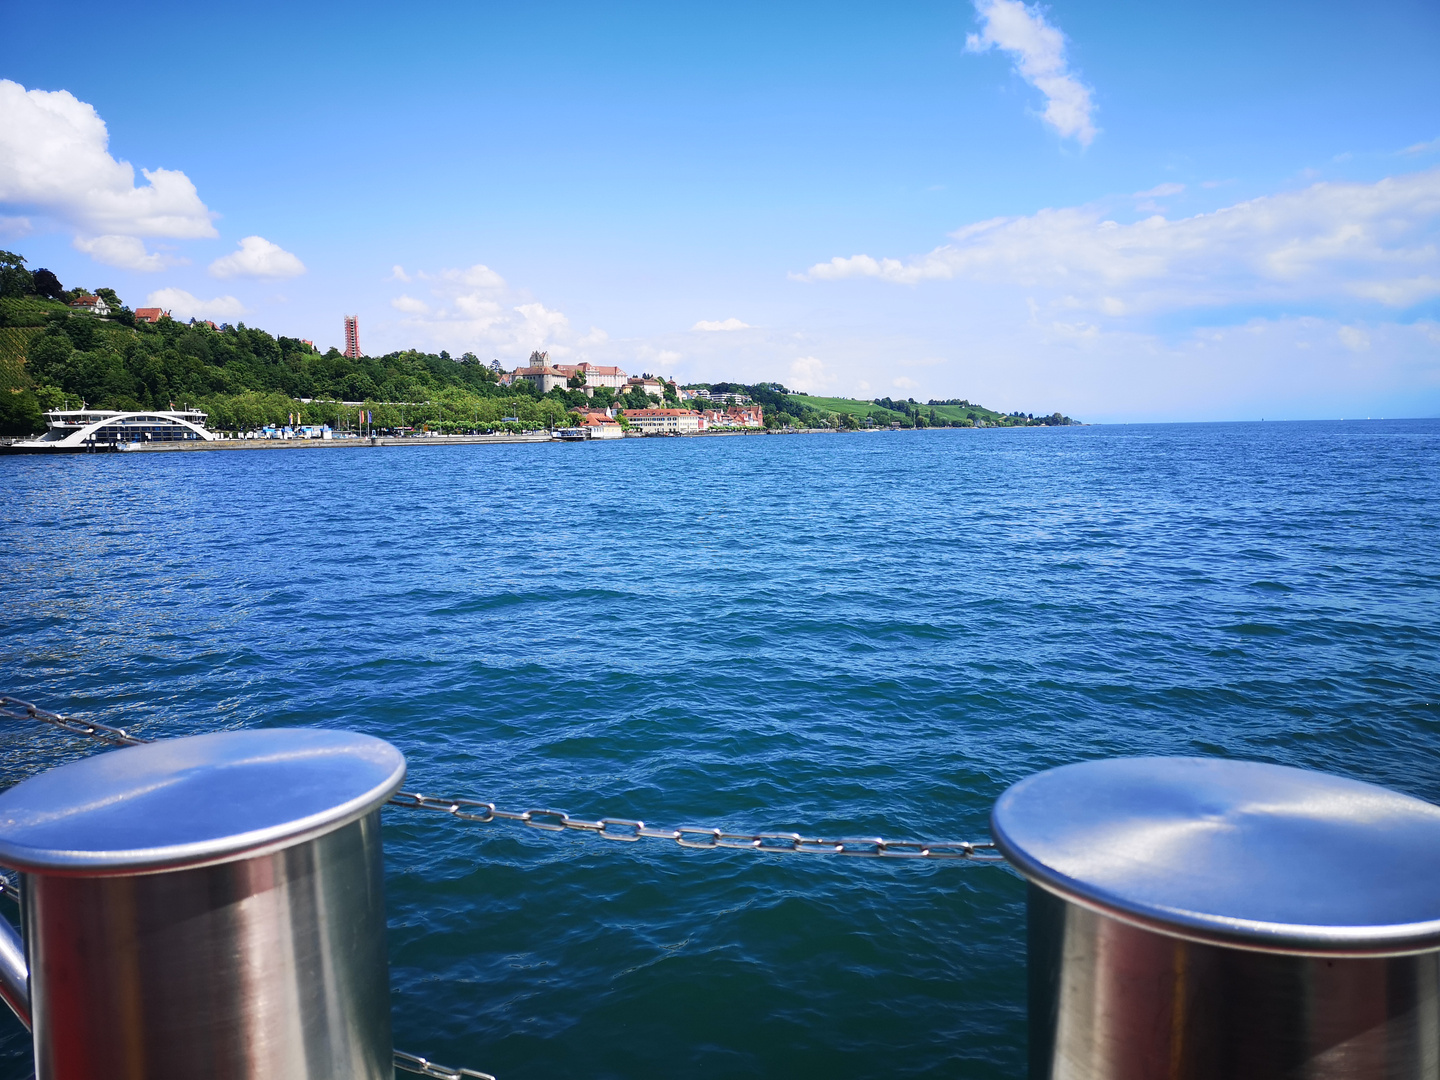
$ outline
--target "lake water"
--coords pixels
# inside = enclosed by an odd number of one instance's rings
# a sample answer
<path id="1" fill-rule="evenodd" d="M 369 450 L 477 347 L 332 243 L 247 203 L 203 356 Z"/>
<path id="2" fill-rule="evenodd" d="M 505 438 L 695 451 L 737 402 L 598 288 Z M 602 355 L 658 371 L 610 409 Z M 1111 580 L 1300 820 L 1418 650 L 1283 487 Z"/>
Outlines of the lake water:
<path id="1" fill-rule="evenodd" d="M 984 839 L 989 806 L 1011 782 L 1078 758 L 1157 753 L 1244 757 L 1334 771 L 1440 800 L 1440 420 L 1098 427 L 520 445 L 0 459 L 3 684 L 17 696 L 157 737 L 241 726 L 335 725 L 389 738 L 409 756 L 411 788 L 672 825 L 939 839 Z M 685 851 L 659 841 L 623 844 L 508 825 L 469 826 L 392 807 L 385 815 L 396 1046 L 512 1080 L 773 1077 L 1022 1076 L 1025 1056 L 1023 884 L 1002 867 Z M 28 728 L 2 730 L 5 784 L 93 749 L 68 736 Z M 27 1037 L 7 1012 L 0 1022 L 0 1077 L 26 1076 Z"/>

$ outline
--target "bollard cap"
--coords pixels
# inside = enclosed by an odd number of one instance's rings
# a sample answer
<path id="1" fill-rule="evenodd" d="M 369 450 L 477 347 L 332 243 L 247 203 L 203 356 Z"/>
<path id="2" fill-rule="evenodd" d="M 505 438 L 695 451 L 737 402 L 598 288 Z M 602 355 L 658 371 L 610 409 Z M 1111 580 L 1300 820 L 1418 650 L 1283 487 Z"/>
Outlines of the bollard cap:
<path id="1" fill-rule="evenodd" d="M 999 850 L 1032 882 L 1072 902 L 1160 932 L 1201 941 L 1257 949 L 1310 954 L 1383 955 L 1440 949 L 1440 807 L 1375 785 L 1312 771 L 1260 763 L 1217 759 L 1156 757 L 1103 760 L 1064 766 L 1022 780 L 1003 793 L 991 814 L 992 833 Z"/>
<path id="2" fill-rule="evenodd" d="M 218 863 L 265 854 L 328 833 L 376 809 L 398 789 L 406 773 L 404 756 L 387 742 L 364 734 L 322 729 L 257 729 L 225 732 L 161 741 L 97 754 L 28 779 L 0 795 L 0 864 L 31 872 L 85 876 L 121 875 Z"/>

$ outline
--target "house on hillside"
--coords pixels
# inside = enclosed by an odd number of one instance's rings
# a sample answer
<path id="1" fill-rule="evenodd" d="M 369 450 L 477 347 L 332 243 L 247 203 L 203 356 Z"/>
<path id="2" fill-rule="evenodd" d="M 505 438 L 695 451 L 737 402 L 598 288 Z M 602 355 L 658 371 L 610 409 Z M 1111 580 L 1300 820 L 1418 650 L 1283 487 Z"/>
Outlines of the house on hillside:
<path id="1" fill-rule="evenodd" d="M 151 324 L 158 323 L 161 319 L 170 317 L 170 311 L 161 309 L 157 307 L 138 308 L 135 313 L 135 321 Z"/>
<path id="2" fill-rule="evenodd" d="M 640 389 L 643 393 L 663 401 L 665 385 L 653 376 L 629 377 L 624 384 L 624 391 L 628 393 L 635 389 Z"/>
<path id="3" fill-rule="evenodd" d="M 70 307 L 102 317 L 108 316 L 112 311 L 103 298 L 93 295 L 87 294 L 81 296 L 70 302 Z"/>
<path id="4" fill-rule="evenodd" d="M 593 395 L 594 389 L 604 387 L 618 391 L 625 386 L 627 376 L 625 372 L 616 366 L 602 366 L 582 362 L 575 365 L 554 364 L 554 368 L 566 374 L 568 379 L 582 374 L 585 378 L 583 388 L 587 394 Z"/>
<path id="5" fill-rule="evenodd" d="M 564 371 L 546 364 L 515 369 L 511 377 L 512 382 L 525 382 L 532 386 L 542 395 L 557 387 L 565 389 L 569 376 Z"/>

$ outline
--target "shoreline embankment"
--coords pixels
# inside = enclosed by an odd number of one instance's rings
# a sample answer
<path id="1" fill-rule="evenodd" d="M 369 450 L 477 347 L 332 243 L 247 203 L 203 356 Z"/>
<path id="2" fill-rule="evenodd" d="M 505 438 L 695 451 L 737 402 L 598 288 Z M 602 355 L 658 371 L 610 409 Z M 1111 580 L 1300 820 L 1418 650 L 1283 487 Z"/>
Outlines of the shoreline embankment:
<path id="1" fill-rule="evenodd" d="M 519 444 L 540 444 L 582 442 L 607 442 L 616 440 L 555 439 L 547 430 L 536 433 L 480 435 L 432 435 L 401 437 L 380 436 L 333 439 L 218 439 L 209 441 L 193 440 L 101 446 L 68 448 L 28 447 L 0 444 L 0 455 L 98 453 L 136 453 L 197 452 L 231 450 L 280 450 L 359 449 L 363 448 Z M 625 438 L 713 438 L 772 434 L 758 431 L 723 431 L 678 435 L 661 435 L 629 436 Z M 803 432 L 780 432 L 784 434 L 822 434 L 835 432 L 807 431 Z"/>

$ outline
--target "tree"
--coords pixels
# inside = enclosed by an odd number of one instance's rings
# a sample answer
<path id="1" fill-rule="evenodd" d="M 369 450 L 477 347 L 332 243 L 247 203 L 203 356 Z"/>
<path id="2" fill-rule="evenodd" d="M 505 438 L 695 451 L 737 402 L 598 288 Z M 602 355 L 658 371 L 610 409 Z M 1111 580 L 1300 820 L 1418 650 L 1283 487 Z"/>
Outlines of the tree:
<path id="1" fill-rule="evenodd" d="M 0 390 L 0 434 L 12 436 L 25 436 L 37 434 L 44 430 L 45 422 L 38 399 L 33 391 L 26 389 L 17 391 L 8 391 Z"/>
<path id="2" fill-rule="evenodd" d="M 33 280 L 35 293 L 43 297 L 54 300 L 58 300 L 64 295 L 65 291 L 59 280 L 53 272 L 44 268 L 39 268 L 34 273 Z"/>
<path id="3" fill-rule="evenodd" d="M 585 372 L 578 370 L 567 379 L 567 386 L 571 389 L 576 389 L 583 388 L 587 381 Z"/>
<path id="4" fill-rule="evenodd" d="M 655 401 L 638 386 L 635 386 L 619 398 L 619 402 L 624 408 L 639 409 L 652 408 Z"/>
<path id="5" fill-rule="evenodd" d="M 34 291 L 34 280 L 32 274 L 24 267 L 24 257 L 7 251 L 0 250 L 0 296 L 19 299 Z"/>

